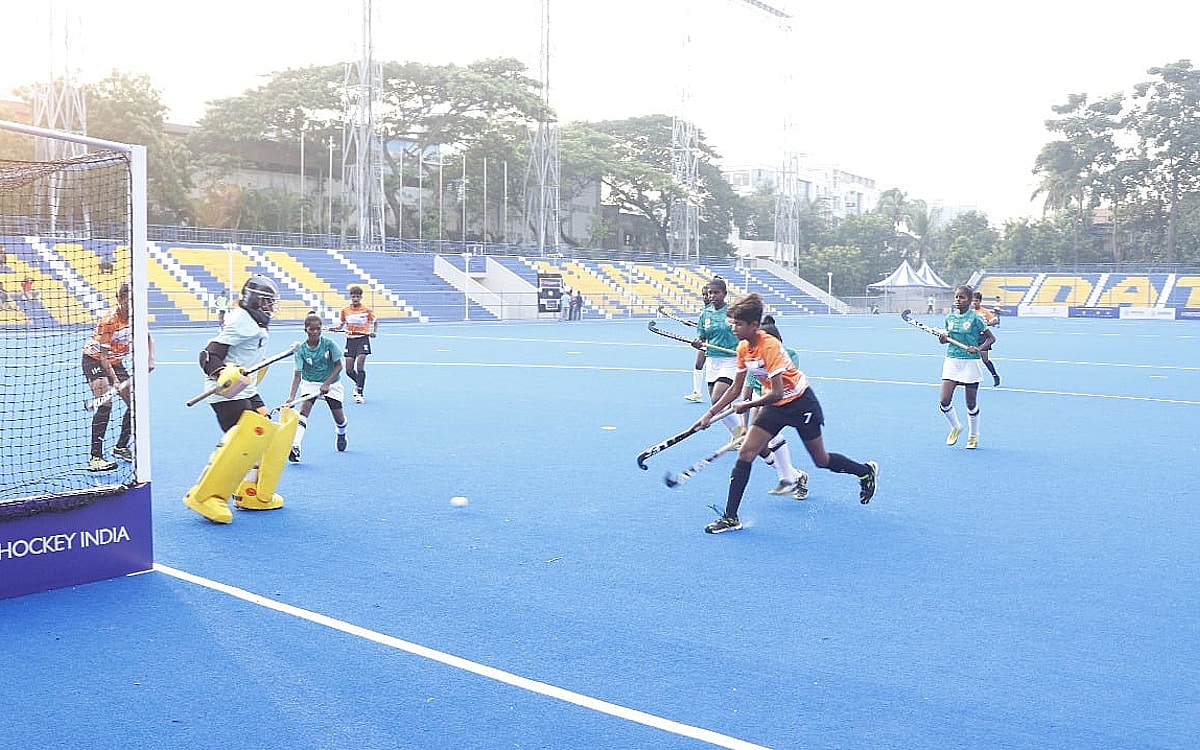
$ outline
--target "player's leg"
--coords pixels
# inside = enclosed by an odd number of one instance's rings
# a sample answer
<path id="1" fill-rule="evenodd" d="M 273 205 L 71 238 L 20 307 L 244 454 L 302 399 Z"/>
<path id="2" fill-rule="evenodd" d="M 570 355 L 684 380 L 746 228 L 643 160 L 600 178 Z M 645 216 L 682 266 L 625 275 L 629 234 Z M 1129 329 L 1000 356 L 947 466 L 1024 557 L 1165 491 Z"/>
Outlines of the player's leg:
<path id="1" fill-rule="evenodd" d="M 345 451 L 347 444 L 347 421 L 343 407 L 344 395 L 344 390 L 340 381 L 332 384 L 325 398 L 335 423 L 336 437 L 336 447 L 339 452 Z"/>
<path id="2" fill-rule="evenodd" d="M 278 429 L 277 425 L 252 409 L 247 409 L 248 399 L 212 404 L 222 427 L 236 419 L 225 433 L 197 482 L 185 495 L 184 504 L 215 523 L 231 523 L 232 515 L 228 501 L 265 451 Z"/>
<path id="3" fill-rule="evenodd" d="M 112 451 L 114 456 L 125 461 L 131 461 L 133 456 L 129 445 L 132 435 L 131 387 L 127 387 L 119 391 L 119 395 L 125 404 L 125 411 L 122 417 L 121 429 L 117 442 Z M 113 368 L 119 383 L 123 382 L 130 377 L 122 365 L 119 363 Z"/>
<path id="4" fill-rule="evenodd" d="M 298 405 L 297 426 L 292 441 L 288 456 L 288 462 L 299 462 L 301 457 L 303 439 L 306 431 L 308 419 L 315 398 L 309 398 Z M 319 391 L 320 384 L 309 381 L 301 380 L 296 398 L 303 398 Z"/>
<path id="5" fill-rule="evenodd" d="M 367 376 L 365 369 L 365 365 L 367 353 L 364 349 L 368 346 L 365 341 L 357 357 L 357 380 L 356 378 L 357 388 L 355 394 L 355 399 L 356 403 L 363 403 L 365 395 L 365 385 Z"/>
<path id="6" fill-rule="evenodd" d="M 235 491 L 235 505 L 242 510 L 273 510 L 283 507 L 284 500 L 275 490 L 284 468 L 298 422 L 298 416 L 295 410 L 285 407 L 280 413 L 280 422 L 276 424 L 267 419 L 266 422 L 274 428 L 274 432 L 268 438 L 259 459 L 258 466 L 250 470 Z"/>
<path id="7" fill-rule="evenodd" d="M 754 425 L 748 430 L 743 443 L 739 450 L 736 462 L 732 470 L 725 509 L 722 517 L 708 524 L 704 530 L 712 534 L 741 529 L 738 512 L 750 474 L 753 460 L 766 445 L 772 436 L 769 432 L 761 427 Z"/>
<path id="8" fill-rule="evenodd" d="M 950 427 L 950 431 L 946 441 L 946 445 L 955 445 L 962 431 L 962 425 L 953 404 L 953 395 L 958 384 L 955 380 L 944 378 L 941 382 L 939 407 Z M 948 365 L 951 358 L 947 358 Z"/>
<path id="9" fill-rule="evenodd" d="M 358 381 L 358 373 L 356 367 L 357 355 L 352 352 L 352 348 L 357 339 L 348 339 L 346 344 L 345 363 L 344 369 L 346 374 L 355 385 L 355 390 L 357 393 Z"/>
<path id="10" fill-rule="evenodd" d="M 968 439 L 966 447 L 970 449 L 978 448 L 980 419 L 980 412 L 977 402 L 977 397 L 979 382 L 964 384 L 966 402 L 968 413 Z"/>
<path id="11" fill-rule="evenodd" d="M 116 468 L 117 464 L 104 458 L 104 439 L 112 409 L 111 398 L 94 410 L 91 423 L 89 459 L 87 467 L 88 471 L 110 471 Z M 82 360 L 83 371 L 94 399 L 98 399 L 108 392 L 110 383 L 99 361 L 83 355 Z"/>

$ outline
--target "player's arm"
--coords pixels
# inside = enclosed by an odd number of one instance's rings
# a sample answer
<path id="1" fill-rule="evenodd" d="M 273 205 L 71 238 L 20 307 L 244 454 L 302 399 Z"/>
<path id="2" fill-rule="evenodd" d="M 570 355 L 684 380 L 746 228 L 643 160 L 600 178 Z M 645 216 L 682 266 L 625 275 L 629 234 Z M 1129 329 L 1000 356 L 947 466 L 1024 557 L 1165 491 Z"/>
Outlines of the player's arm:
<path id="1" fill-rule="evenodd" d="M 978 351 L 983 352 L 989 351 L 992 347 L 996 340 L 995 336 L 989 328 L 985 328 L 980 334 L 979 339 Z"/>
<path id="2" fill-rule="evenodd" d="M 214 340 L 209 342 L 205 348 L 200 352 L 199 359 L 199 365 L 206 375 L 213 378 L 226 364 L 225 359 L 230 348 L 229 344 L 220 343 Z"/>

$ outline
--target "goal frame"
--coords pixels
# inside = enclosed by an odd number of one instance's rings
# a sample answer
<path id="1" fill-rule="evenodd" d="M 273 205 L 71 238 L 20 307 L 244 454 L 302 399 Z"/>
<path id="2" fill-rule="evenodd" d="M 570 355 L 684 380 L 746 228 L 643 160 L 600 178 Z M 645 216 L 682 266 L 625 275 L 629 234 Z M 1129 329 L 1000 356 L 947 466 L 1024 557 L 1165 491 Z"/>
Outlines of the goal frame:
<path id="1" fill-rule="evenodd" d="M 64 511 L 39 513 L 0 522 L 0 599 L 145 572 L 153 568 L 153 548 L 151 510 L 151 454 L 148 398 L 142 398 L 133 415 L 135 441 L 133 484 L 118 496 Z M 144 145 L 127 144 L 0 120 L 0 130 L 36 137 L 55 139 L 128 155 L 130 174 L 130 283 L 134 300 L 145 300 L 148 285 L 147 234 L 146 149 Z M 137 346 L 132 349 L 133 381 L 142 392 L 148 393 L 149 353 L 147 346 Z M 130 335 L 143 342 L 149 334 L 149 315 L 146 304 L 133 304 Z"/>

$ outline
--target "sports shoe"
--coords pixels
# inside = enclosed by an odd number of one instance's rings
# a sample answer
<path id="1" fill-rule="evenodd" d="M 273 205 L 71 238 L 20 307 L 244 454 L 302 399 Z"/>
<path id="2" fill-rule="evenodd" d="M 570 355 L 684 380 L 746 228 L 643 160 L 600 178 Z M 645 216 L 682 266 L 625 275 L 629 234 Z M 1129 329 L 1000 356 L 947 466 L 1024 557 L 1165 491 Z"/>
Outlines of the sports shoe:
<path id="1" fill-rule="evenodd" d="M 745 441 L 747 431 L 744 427 L 738 426 L 731 434 L 731 438 L 725 447 L 730 450 L 738 450 Z"/>
<path id="2" fill-rule="evenodd" d="M 97 472 L 110 471 L 117 468 L 117 462 L 109 461 L 101 457 L 91 456 L 86 469 L 91 472 Z"/>
<path id="3" fill-rule="evenodd" d="M 115 446 L 112 451 L 113 456 L 124 461 L 132 461 L 133 455 L 131 449 L 127 446 Z"/>
<path id="4" fill-rule="evenodd" d="M 682 397 L 686 400 L 690 402 L 702 402 L 702 395 L 697 392 L 693 392 Z"/>
<path id="5" fill-rule="evenodd" d="M 978 435 L 970 435 L 967 440 L 966 447 L 968 449 L 976 449 L 978 446 Z"/>
<path id="6" fill-rule="evenodd" d="M 997 374 L 993 376 L 994 378 L 994 387 L 1000 387 L 1001 383 L 1001 379 L 999 375 Z"/>
<path id="7" fill-rule="evenodd" d="M 798 482 L 794 481 L 781 480 L 775 487 L 768 491 L 768 494 L 775 495 L 785 495 L 793 493 Z"/>
<path id="8" fill-rule="evenodd" d="M 946 445 L 950 446 L 955 445 L 962 431 L 962 427 L 958 427 L 951 430 L 946 440 Z"/>
<path id="9" fill-rule="evenodd" d="M 794 486 L 793 497 L 797 500 L 805 500 L 808 496 L 808 490 L 807 485 L 809 478 L 808 473 L 801 471 L 799 477 Z"/>
<path id="10" fill-rule="evenodd" d="M 710 523 L 705 527 L 704 532 L 711 534 L 715 534 L 742 529 L 742 526 L 737 518 L 732 518 L 723 516 L 715 521 Z"/>
<path id="11" fill-rule="evenodd" d="M 300 447 L 295 445 L 291 447 L 288 456 L 288 462 L 299 462 L 301 457 L 301 451 Z"/>
<path id="12" fill-rule="evenodd" d="M 364 397 L 362 393 L 356 391 L 353 396 L 355 403 L 360 404 L 364 403 Z"/>
<path id="13" fill-rule="evenodd" d="M 878 463 L 869 460 L 866 464 L 870 472 L 864 477 L 860 477 L 860 503 L 867 505 L 876 493 L 879 470 Z"/>
<path id="14" fill-rule="evenodd" d="M 337 451 L 344 452 L 347 446 L 347 438 L 345 434 L 337 434 L 336 445 Z"/>

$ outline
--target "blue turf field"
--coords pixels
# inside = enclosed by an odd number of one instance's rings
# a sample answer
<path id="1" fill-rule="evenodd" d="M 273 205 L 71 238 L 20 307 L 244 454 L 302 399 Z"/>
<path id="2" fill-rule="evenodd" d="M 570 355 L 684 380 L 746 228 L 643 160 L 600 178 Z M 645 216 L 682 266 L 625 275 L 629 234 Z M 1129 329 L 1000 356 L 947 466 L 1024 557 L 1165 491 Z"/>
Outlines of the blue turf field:
<path id="1" fill-rule="evenodd" d="M 978 452 L 944 446 L 947 428 L 935 402 L 943 347 L 893 316 L 781 320 L 825 407 L 827 447 L 882 466 L 879 495 L 861 507 L 854 479 L 815 469 L 793 438 L 794 463 L 812 474 L 808 501 L 769 496 L 775 472 L 757 463 L 742 508 L 743 531 L 714 537 L 700 531 L 723 501 L 732 456 L 726 456 L 677 491 L 664 488 L 661 474 L 681 471 L 726 439 L 717 427 L 635 466 L 638 451 L 689 425 L 703 408 L 680 398 L 690 389 L 691 349 L 646 332 L 644 321 L 385 327 L 370 359 L 366 405 L 348 404 L 350 450 L 338 455 L 326 407 L 315 405 L 302 464 L 287 468 L 280 490 L 288 502 L 281 512 L 236 515 L 230 527 L 210 525 L 180 504 L 219 436 L 210 411 L 182 404 L 202 386 L 194 357 L 205 338 L 197 332 L 156 331 L 159 366 L 152 376 L 156 573 L 1 602 L 3 745 L 12 747 L 275 748 L 1185 748 L 1200 732 L 1200 525 L 1197 521 L 1200 327 L 1185 323 L 1005 318 L 994 354 L 1005 387 L 981 389 L 982 439 Z M 264 381 L 269 402 L 282 402 L 291 375 L 278 367 Z M 300 338 L 298 329 L 273 332 L 273 350 Z M 454 494 L 471 498 L 464 509 L 448 504 Z"/>

